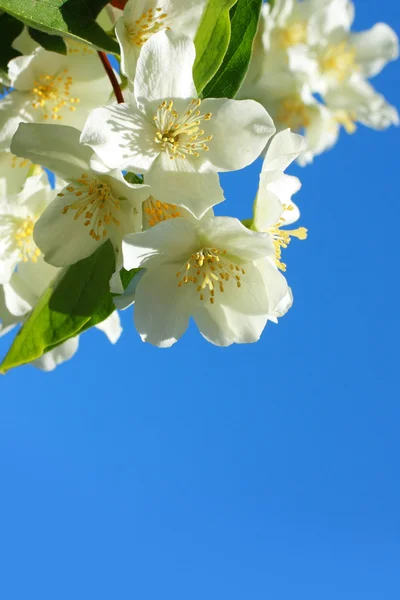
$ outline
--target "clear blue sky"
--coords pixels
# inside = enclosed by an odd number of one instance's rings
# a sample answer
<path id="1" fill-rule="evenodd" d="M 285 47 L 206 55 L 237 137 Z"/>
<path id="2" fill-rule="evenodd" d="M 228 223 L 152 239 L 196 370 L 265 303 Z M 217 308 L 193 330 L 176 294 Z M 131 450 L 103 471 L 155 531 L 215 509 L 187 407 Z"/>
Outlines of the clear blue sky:
<path id="1" fill-rule="evenodd" d="M 111 347 L 98 331 L 83 336 L 78 357 L 49 376 L 26 366 L 0 379 L 0 597 L 5 600 L 296 600 L 398 600 L 400 596 L 399 359 L 398 263 L 400 259 L 397 208 L 399 200 L 399 131 L 394 129 L 382 134 L 361 128 L 354 137 L 343 135 L 338 146 L 305 169 L 291 168 L 303 180 L 303 188 L 296 198 L 302 209 L 302 224 L 310 228 L 307 242 L 293 241 L 285 256 L 295 297 L 294 307 L 278 326 L 269 325 L 260 343 L 247 347 L 215 348 L 203 341 L 194 328 L 169 352 L 143 345 L 131 326 L 131 314 L 124 313 L 125 332 L 118 347 Z M 249 216 L 249 206 L 257 185 L 260 164 L 222 179 L 229 201 L 221 208 L 242 218 Z M 356 27 L 362 29 L 382 19 L 399 29 L 400 9 L 396 1 L 359 0 Z M 400 66 L 394 64 L 376 79 L 376 84 L 394 105 L 400 106 Z M 9 340 L 2 339 L 0 349 L 3 355 Z"/>

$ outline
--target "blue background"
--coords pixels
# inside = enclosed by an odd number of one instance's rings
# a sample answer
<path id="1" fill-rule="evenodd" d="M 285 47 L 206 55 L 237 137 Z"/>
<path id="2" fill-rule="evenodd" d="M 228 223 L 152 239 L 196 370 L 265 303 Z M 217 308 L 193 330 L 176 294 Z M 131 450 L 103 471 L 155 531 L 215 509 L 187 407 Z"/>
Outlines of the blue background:
<path id="1" fill-rule="evenodd" d="M 360 128 L 355 136 L 342 135 L 339 145 L 306 169 L 290 168 L 302 179 L 303 188 L 296 198 L 302 209 L 302 224 L 310 228 L 307 242 L 293 241 L 285 256 L 296 304 L 278 326 L 270 324 L 258 345 L 219 349 L 205 343 L 193 327 L 173 349 L 165 352 L 142 344 L 131 324 L 132 314 L 123 314 L 125 331 L 118 347 L 112 347 L 98 331 L 83 336 L 78 357 L 49 375 L 26 366 L 0 379 L 0 597 L 6 600 L 162 599 L 169 600 L 396 600 L 400 597 L 399 364 L 398 264 L 400 259 L 397 211 L 399 199 L 399 132 L 394 128 L 383 134 Z M 248 218 L 260 167 L 260 162 L 244 171 L 222 178 L 228 200 L 222 210 Z M 381 20 L 398 26 L 400 11 L 396 2 L 358 1 L 357 30 Z M 391 65 L 374 82 L 393 104 L 400 106 L 399 65 Z M 10 340 L 0 340 L 0 352 L 4 355 Z"/>

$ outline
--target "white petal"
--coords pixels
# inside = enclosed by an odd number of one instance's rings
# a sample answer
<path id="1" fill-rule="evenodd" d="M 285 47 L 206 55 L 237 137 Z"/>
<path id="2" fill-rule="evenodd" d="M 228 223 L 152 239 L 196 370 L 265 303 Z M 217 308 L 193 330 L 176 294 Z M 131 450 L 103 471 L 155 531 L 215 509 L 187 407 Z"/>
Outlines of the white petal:
<path id="1" fill-rule="evenodd" d="M 11 314 L 7 308 L 5 302 L 3 286 L 0 286 L 0 338 L 2 337 L 11 331 L 19 321 L 20 319 Z"/>
<path id="2" fill-rule="evenodd" d="M 179 205 L 185 208 L 198 218 L 201 218 L 211 207 L 220 203 L 224 200 L 223 191 L 220 185 L 218 174 L 213 172 L 205 173 L 197 173 L 193 170 L 170 172 L 164 171 L 157 168 L 158 162 L 157 160 L 150 172 L 146 175 L 145 180 L 151 187 L 151 192 L 153 196 L 162 202 Z M 189 160 L 181 161 L 178 159 L 172 162 L 182 164 L 183 167 L 190 167 Z"/>
<path id="3" fill-rule="evenodd" d="M 265 326 L 269 309 L 268 297 L 262 276 L 257 267 L 248 263 L 245 267 L 245 274 L 241 276 L 241 288 L 236 287 L 236 280 L 232 279 L 224 283 L 224 292 L 216 292 L 214 304 L 202 303 L 197 303 L 197 308 L 193 316 L 203 336 L 214 344 L 225 346 L 235 343 L 252 343 L 258 340 Z"/>
<path id="4" fill-rule="evenodd" d="M 171 31 L 161 31 L 150 38 L 142 48 L 137 65 L 134 86 L 134 92 L 138 106 L 145 110 L 148 103 L 177 98 L 197 98 L 197 93 L 193 81 L 192 70 L 195 58 L 195 50 L 194 43 L 184 35 L 178 35 Z"/>
<path id="5" fill-rule="evenodd" d="M 176 276 L 177 264 L 165 264 L 159 268 L 147 271 L 143 276 L 137 287 L 136 294 L 134 314 L 135 325 L 143 340 L 159 347 L 170 347 L 184 334 L 187 328 L 194 298 L 196 294 L 195 286 L 189 285 L 184 285 L 179 288 Z"/>
<path id="6" fill-rule="evenodd" d="M 98 155 L 105 165 L 113 169 L 129 170 L 138 173 L 145 173 L 150 169 L 159 152 L 154 141 L 155 131 L 153 124 L 149 123 L 142 113 L 137 110 L 131 105 L 121 104 L 98 109 L 91 112 L 83 130 L 81 138 L 81 143 L 89 145 Z"/>
<path id="7" fill-rule="evenodd" d="M 89 167 L 89 162 L 93 151 L 79 143 L 81 132 L 74 128 L 62 125 L 50 124 L 29 124 L 21 123 L 14 137 L 11 145 L 13 154 L 29 159 L 35 164 L 40 164 L 52 171 L 65 180 L 71 180 L 78 179 Z"/>
<path id="8" fill-rule="evenodd" d="M 289 128 L 274 135 L 268 146 L 262 168 L 262 171 L 269 171 L 277 169 L 284 171 L 299 155 L 299 154 L 307 149 L 307 143 L 304 137 L 300 135 L 291 132 Z"/>
<path id="9" fill-rule="evenodd" d="M 119 339 L 123 331 L 118 313 L 117 311 L 114 311 L 108 318 L 101 322 L 96 325 L 95 327 L 104 333 L 112 344 L 115 344 Z"/>
<path id="10" fill-rule="evenodd" d="M 0 100 L 0 150 L 4 150 L 9 151 L 12 138 L 18 128 L 21 121 L 26 122 L 32 122 L 33 120 L 31 113 L 33 110 L 30 106 L 29 98 L 26 93 L 23 92 L 13 91 L 4 98 Z"/>
<path id="11" fill-rule="evenodd" d="M 56 367 L 72 358 L 77 351 L 79 346 L 79 336 L 77 336 L 69 339 L 52 350 L 51 350 L 38 359 L 32 362 L 31 364 L 43 371 L 48 372 L 53 371 Z"/>
<path id="12" fill-rule="evenodd" d="M 77 220 L 73 219 L 76 213 L 70 209 L 65 215 L 62 210 L 76 200 L 75 193 L 70 193 L 64 187 L 63 197 L 56 196 L 54 200 L 47 208 L 36 223 L 34 230 L 34 240 L 44 255 L 45 260 L 50 264 L 58 267 L 70 265 L 93 254 L 105 240 L 96 241 L 89 233 L 90 227 L 86 228 L 84 214 Z"/>
<path id="13" fill-rule="evenodd" d="M 265 256 L 274 255 L 275 251 L 273 245 L 269 236 L 249 230 L 237 219 L 229 217 L 216 217 L 202 220 L 199 225 L 201 237 L 203 241 L 203 246 L 225 250 L 231 256 L 240 258 L 244 261 L 250 261 L 258 259 Z"/>
<path id="14" fill-rule="evenodd" d="M 267 291 L 269 308 L 268 314 L 275 317 L 283 314 L 283 310 L 288 310 L 292 302 L 291 292 L 289 296 L 289 288 L 286 279 L 273 263 L 268 259 L 262 259 L 256 263 L 257 266 L 263 278 L 266 291 Z"/>
<path id="15" fill-rule="evenodd" d="M 164 221 L 148 230 L 141 233 L 132 234 L 125 237 L 122 246 L 124 265 L 125 269 L 129 270 L 141 267 L 149 267 L 164 261 L 172 262 L 183 260 L 191 255 L 193 251 L 199 248 L 201 244 L 196 223 L 194 221 L 181 218 L 176 218 Z"/>
<path id="16" fill-rule="evenodd" d="M 355 47 L 357 64 L 361 67 L 363 76 L 372 77 L 379 73 L 388 62 L 397 59 L 399 55 L 399 43 L 397 35 L 392 28 L 383 23 L 376 23 L 370 30 L 353 34 L 350 39 L 350 43 Z"/>
<path id="17" fill-rule="evenodd" d="M 193 316 L 195 322 L 201 334 L 206 340 L 215 345 L 223 347 L 227 347 L 234 343 L 234 334 L 231 330 L 227 314 L 226 308 L 214 303 L 213 306 L 204 305 L 197 308 Z"/>
<path id="18" fill-rule="evenodd" d="M 145 274 L 146 270 L 142 270 L 135 274 L 135 275 L 132 279 L 123 293 L 119 295 L 114 295 L 114 304 L 118 310 L 125 310 L 131 306 L 134 303 L 136 295 L 136 290 L 141 278 Z"/>
<path id="19" fill-rule="evenodd" d="M 206 158 L 217 171 L 231 171 L 240 169 L 250 164 L 261 154 L 269 139 L 275 131 L 273 121 L 261 104 L 251 100 L 205 99 L 201 106 L 203 113 L 212 113 L 211 119 L 206 122 L 206 134 L 214 136 L 208 144 L 209 150 Z"/>
<path id="20" fill-rule="evenodd" d="M 136 73 L 136 67 L 140 52 L 140 48 L 130 41 L 125 24 L 125 20 L 121 17 L 118 21 L 115 28 L 115 32 L 117 40 L 120 46 L 121 56 L 121 72 L 131 81 L 133 81 Z"/>
<path id="21" fill-rule="evenodd" d="M 20 320 L 31 311 L 36 302 L 36 298 L 26 286 L 22 280 L 19 277 L 17 272 L 9 283 L 4 285 L 4 295 L 5 305 L 9 313 Z"/>

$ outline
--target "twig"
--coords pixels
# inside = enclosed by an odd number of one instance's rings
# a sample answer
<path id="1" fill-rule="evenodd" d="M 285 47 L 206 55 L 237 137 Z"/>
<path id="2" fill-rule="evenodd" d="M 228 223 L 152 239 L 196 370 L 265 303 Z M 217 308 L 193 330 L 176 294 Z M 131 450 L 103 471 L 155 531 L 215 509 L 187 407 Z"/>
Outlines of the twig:
<path id="1" fill-rule="evenodd" d="M 115 94 L 118 103 L 123 103 L 124 101 L 123 95 L 120 86 L 110 63 L 106 53 L 102 51 L 98 51 L 98 54 L 106 72 L 109 78 Z"/>

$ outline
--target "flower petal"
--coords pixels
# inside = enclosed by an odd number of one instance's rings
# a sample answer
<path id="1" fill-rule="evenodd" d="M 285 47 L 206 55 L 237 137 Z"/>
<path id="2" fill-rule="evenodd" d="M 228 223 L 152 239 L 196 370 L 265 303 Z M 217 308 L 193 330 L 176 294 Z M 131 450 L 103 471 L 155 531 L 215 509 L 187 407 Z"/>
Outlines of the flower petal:
<path id="1" fill-rule="evenodd" d="M 111 343 L 114 344 L 118 341 L 121 335 L 123 330 L 121 324 L 119 315 L 117 311 L 114 311 L 109 317 L 95 326 L 99 330 L 103 332 Z"/>
<path id="2" fill-rule="evenodd" d="M 206 135 L 213 135 L 212 139 L 208 144 L 207 160 L 218 171 L 231 171 L 241 169 L 252 163 L 261 153 L 275 130 L 272 119 L 262 105 L 252 100 L 207 99 L 202 102 L 202 113 L 212 113 L 211 119 L 207 123 Z"/>
<path id="3" fill-rule="evenodd" d="M 120 104 L 116 106 L 110 106 L 93 110 L 87 120 L 81 136 L 81 143 L 89 145 L 98 155 L 105 165 L 113 169 L 129 170 L 138 173 L 146 173 L 151 167 L 153 162 L 160 152 L 155 147 L 154 137 L 155 133 L 154 126 L 136 109 L 132 105 Z"/>
<path id="4" fill-rule="evenodd" d="M 151 187 L 151 192 L 153 196 L 162 202 L 180 205 L 187 209 L 199 219 L 212 207 L 220 203 L 224 200 L 223 191 L 220 185 L 218 174 L 213 172 L 205 173 L 197 173 L 192 170 L 170 172 L 157 169 L 158 160 L 156 162 L 153 169 L 146 176 L 145 180 Z M 189 161 L 180 161 L 177 159 L 173 163 L 184 162 L 186 167 L 189 167 Z"/>
<path id="5" fill-rule="evenodd" d="M 147 271 L 140 281 L 136 291 L 134 318 L 135 325 L 143 340 L 159 347 L 170 347 L 184 334 L 188 326 L 190 314 L 196 292 L 195 287 L 190 285 L 178 286 L 178 281 L 176 277 L 177 264 L 166 264 L 157 269 Z"/>
<path id="6" fill-rule="evenodd" d="M 122 246 L 124 265 L 125 269 L 129 270 L 141 267 L 148 267 L 156 265 L 162 262 L 173 262 L 186 259 L 195 250 L 201 246 L 196 223 L 190 220 L 179 218 L 164 221 L 148 230 L 143 232 L 125 236 Z"/>
<path id="7" fill-rule="evenodd" d="M 192 71 L 195 58 L 195 50 L 194 43 L 186 36 L 169 31 L 161 31 L 150 38 L 142 48 L 137 65 L 134 86 L 134 91 L 138 107 L 145 111 L 148 104 L 157 101 L 178 98 L 196 98 L 197 94 L 193 80 Z"/>
<path id="8" fill-rule="evenodd" d="M 365 77 L 372 77 L 378 74 L 389 61 L 396 60 L 399 55 L 399 41 L 397 36 L 393 29 L 384 23 L 377 23 L 370 30 L 352 34 L 350 41 L 356 51 L 356 58 L 357 64 L 361 67 L 362 73 Z"/>
<path id="9" fill-rule="evenodd" d="M 79 346 L 79 336 L 77 336 L 69 339 L 52 350 L 51 350 L 38 359 L 32 362 L 31 364 L 43 371 L 48 372 L 53 371 L 56 367 L 72 358 L 77 351 Z"/>
<path id="10" fill-rule="evenodd" d="M 92 151 L 80 143 L 80 131 L 69 126 L 52 124 L 29 124 L 21 123 L 14 137 L 11 145 L 13 153 L 18 156 L 30 159 L 35 164 L 40 164 L 52 171 L 65 180 L 71 180 L 78 179 L 89 167 L 89 163 Z"/>
<path id="11" fill-rule="evenodd" d="M 203 240 L 203 245 L 221 250 L 226 250 L 228 255 L 248 261 L 256 260 L 262 257 L 275 255 L 274 247 L 269 236 L 249 230 L 237 218 L 227 217 L 215 217 L 202 220 L 199 224 L 200 234 Z"/>
<path id="12" fill-rule="evenodd" d="M 36 223 L 34 230 L 34 241 L 43 253 L 46 262 L 58 267 L 70 265 L 93 254 L 105 239 L 97 242 L 89 233 L 91 228 L 84 225 L 85 221 L 83 214 L 78 221 L 73 217 L 77 214 L 71 210 L 64 213 L 64 208 L 77 200 L 75 194 L 68 192 L 67 188 L 63 188 L 63 197 L 57 196 L 44 212 Z"/>
<path id="13" fill-rule="evenodd" d="M 268 146 L 262 168 L 262 171 L 271 171 L 276 169 L 283 171 L 298 157 L 300 153 L 307 150 L 307 144 L 306 139 L 302 136 L 291 132 L 289 128 L 274 135 L 271 140 Z"/>
<path id="14" fill-rule="evenodd" d="M 136 73 L 136 67 L 140 52 L 140 48 L 133 43 L 131 41 L 128 34 L 125 23 L 125 19 L 121 17 L 116 24 L 115 31 L 116 37 L 120 47 L 121 57 L 121 72 L 131 81 L 133 81 Z"/>
<path id="15" fill-rule="evenodd" d="M 29 97 L 23 92 L 13 91 L 4 98 L 0 100 L 0 150 L 4 150 L 9 151 L 12 138 L 18 128 L 18 126 L 22 121 L 27 122 L 31 122 L 34 120 L 31 113 L 33 110 L 29 101 Z"/>

